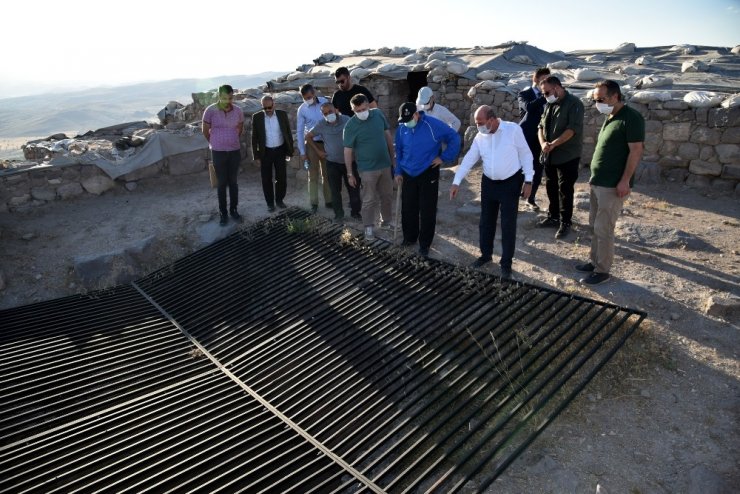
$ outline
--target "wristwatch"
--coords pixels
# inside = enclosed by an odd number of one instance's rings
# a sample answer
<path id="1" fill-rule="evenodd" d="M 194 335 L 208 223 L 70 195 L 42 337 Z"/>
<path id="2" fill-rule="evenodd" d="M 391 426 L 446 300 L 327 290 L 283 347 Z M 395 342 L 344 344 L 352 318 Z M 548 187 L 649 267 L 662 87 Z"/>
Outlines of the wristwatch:
<path id="1" fill-rule="evenodd" d="M 524 184 L 526 185 L 530 185 L 533 183 L 530 181 L 525 181 Z"/>

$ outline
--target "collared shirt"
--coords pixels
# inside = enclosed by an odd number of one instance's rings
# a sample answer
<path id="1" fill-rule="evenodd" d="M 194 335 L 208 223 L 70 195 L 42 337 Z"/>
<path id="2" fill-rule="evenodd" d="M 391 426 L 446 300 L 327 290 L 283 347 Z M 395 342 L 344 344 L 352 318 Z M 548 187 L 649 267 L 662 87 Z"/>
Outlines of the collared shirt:
<path id="1" fill-rule="evenodd" d="M 432 110 L 425 110 L 426 114 L 444 122 L 457 132 L 459 130 L 461 123 L 459 119 L 447 108 L 435 102 Z"/>
<path id="2" fill-rule="evenodd" d="M 232 109 L 228 111 L 221 110 L 216 103 L 207 107 L 203 115 L 203 121 L 210 126 L 210 136 L 209 145 L 212 151 L 234 151 L 240 149 L 240 144 L 239 127 L 244 121 L 244 116 L 242 110 L 238 107 L 232 104 Z"/>
<path id="3" fill-rule="evenodd" d="M 570 128 L 575 134 L 569 140 L 553 149 L 550 153 L 550 164 L 555 165 L 562 164 L 580 157 L 582 152 L 584 109 L 583 104 L 580 99 L 566 91 L 563 99 L 554 103 L 547 103 L 544 110 L 538 128 L 543 128 L 546 141 L 550 142 L 555 140 Z"/>
<path id="4" fill-rule="evenodd" d="M 381 109 L 370 109 L 368 118 L 363 122 L 354 115 L 345 126 L 343 134 L 343 147 L 353 149 L 359 172 L 381 170 L 392 166 L 385 132 L 391 128 Z"/>
<path id="5" fill-rule="evenodd" d="M 300 155 L 306 155 L 305 142 L 305 134 L 311 130 L 315 125 L 323 119 L 323 115 L 321 111 L 321 105 L 329 100 L 322 97 L 315 97 L 314 104 L 309 105 L 305 102 L 301 104 L 297 111 L 297 141 Z M 313 141 L 321 141 L 321 136 L 315 136 Z"/>
<path id="6" fill-rule="evenodd" d="M 265 146 L 269 148 L 274 148 L 282 146 L 284 143 L 284 139 L 281 131 L 277 115 L 274 111 L 272 117 L 265 112 L 265 120 L 266 142 Z"/>
<path id="7" fill-rule="evenodd" d="M 315 136 L 320 136 L 324 143 L 327 160 L 344 165 L 344 156 L 343 131 L 350 117 L 340 114 L 334 124 L 330 124 L 323 118 L 309 131 Z"/>
<path id="8" fill-rule="evenodd" d="M 596 144 L 590 167 L 591 171 L 590 184 L 614 189 L 621 179 L 625 169 L 630 152 L 629 143 L 645 142 L 645 120 L 637 110 L 625 105 L 615 114 L 605 117 L 600 131 L 598 135 Z M 633 186 L 634 176 L 630 178 L 630 186 Z"/>
<path id="9" fill-rule="evenodd" d="M 532 86 L 531 86 L 534 92 L 536 97 L 538 97 L 541 95 L 541 91 L 537 85 L 536 84 L 532 84 Z"/>
<path id="10" fill-rule="evenodd" d="M 523 170 L 526 181 L 532 181 L 534 173 L 533 166 L 533 157 L 519 125 L 499 119 L 499 126 L 496 132 L 492 134 L 483 134 L 479 132 L 474 139 L 471 147 L 464 157 L 454 177 L 453 184 L 458 185 L 477 162 L 482 159 L 484 175 L 493 180 L 504 180 Z"/>

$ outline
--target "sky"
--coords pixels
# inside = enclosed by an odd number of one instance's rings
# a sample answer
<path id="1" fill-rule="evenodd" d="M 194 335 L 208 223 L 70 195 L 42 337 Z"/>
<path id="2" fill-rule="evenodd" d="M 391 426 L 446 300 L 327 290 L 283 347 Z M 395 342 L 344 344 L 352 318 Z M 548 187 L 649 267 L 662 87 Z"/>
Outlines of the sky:
<path id="1" fill-rule="evenodd" d="M 344 54 L 362 48 L 441 46 L 457 47 L 490 46 L 509 41 L 523 41 L 549 51 L 566 51 L 613 48 L 623 42 L 633 42 L 639 47 L 687 44 L 732 47 L 740 43 L 740 0 L 625 0 L 615 1 L 531 0 L 523 2 L 495 0 L 378 0 L 323 2 L 284 0 L 264 2 L 192 2 L 188 0 L 128 0 L 121 2 L 78 0 L 3 1 L 0 19 L 4 42 L 0 55 L 0 99 L 41 92 L 182 78 L 197 78 L 276 71 L 288 72 L 326 52 Z"/>

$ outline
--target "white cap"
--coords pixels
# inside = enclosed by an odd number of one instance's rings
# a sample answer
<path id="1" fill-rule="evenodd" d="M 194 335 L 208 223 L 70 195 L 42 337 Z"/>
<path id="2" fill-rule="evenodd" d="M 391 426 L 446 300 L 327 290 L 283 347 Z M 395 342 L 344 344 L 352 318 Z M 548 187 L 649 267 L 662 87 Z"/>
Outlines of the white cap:
<path id="1" fill-rule="evenodd" d="M 416 100 L 416 104 L 427 105 L 429 101 L 433 95 L 433 91 L 428 86 L 424 86 L 419 90 L 418 95 Z"/>

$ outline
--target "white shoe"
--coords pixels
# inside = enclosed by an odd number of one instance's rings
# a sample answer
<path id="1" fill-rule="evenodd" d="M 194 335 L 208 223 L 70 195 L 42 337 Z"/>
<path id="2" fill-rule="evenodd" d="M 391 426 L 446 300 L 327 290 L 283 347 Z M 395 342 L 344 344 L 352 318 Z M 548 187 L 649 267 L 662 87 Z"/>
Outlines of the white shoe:
<path id="1" fill-rule="evenodd" d="M 366 226 L 365 229 L 364 237 L 367 239 L 371 239 L 374 238 L 373 227 L 371 226 Z"/>

